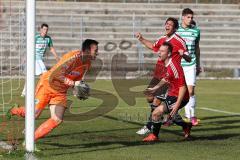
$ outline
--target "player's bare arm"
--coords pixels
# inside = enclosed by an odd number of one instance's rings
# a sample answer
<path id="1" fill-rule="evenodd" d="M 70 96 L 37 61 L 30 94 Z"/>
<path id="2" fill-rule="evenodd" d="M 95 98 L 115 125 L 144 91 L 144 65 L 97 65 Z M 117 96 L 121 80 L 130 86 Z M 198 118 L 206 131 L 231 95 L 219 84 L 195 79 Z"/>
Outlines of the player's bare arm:
<path id="1" fill-rule="evenodd" d="M 178 51 L 181 56 L 188 62 L 191 62 L 191 58 L 188 54 L 184 53 L 185 52 L 181 49 Z"/>
<path id="2" fill-rule="evenodd" d="M 50 50 L 51 52 L 54 56 L 56 60 L 57 61 L 61 60 L 60 59 L 58 56 L 54 47 L 50 47 Z"/>
<path id="3" fill-rule="evenodd" d="M 182 55 L 182 56 L 187 62 L 191 62 L 191 57 L 189 55 L 185 54 Z"/>
<path id="4" fill-rule="evenodd" d="M 173 117 L 177 112 L 181 104 L 184 97 L 185 93 L 187 90 L 187 86 L 185 85 L 179 88 L 179 92 L 177 101 L 173 107 L 171 113 L 170 111 L 170 116 Z"/>
<path id="5" fill-rule="evenodd" d="M 157 85 L 152 88 L 147 88 L 144 92 L 144 94 L 149 95 L 149 94 L 153 94 L 158 88 L 160 88 L 167 83 L 168 83 L 164 78 L 162 79 L 161 80 Z"/>
<path id="6" fill-rule="evenodd" d="M 149 49 L 151 49 L 152 51 L 153 47 L 153 43 L 150 41 L 144 38 L 143 37 L 141 33 L 137 32 L 136 34 L 135 32 L 135 37 L 145 46 Z"/>
<path id="7" fill-rule="evenodd" d="M 196 46 L 196 53 L 195 51 L 196 57 L 196 75 L 198 76 L 201 72 L 200 59 L 200 50 L 199 43 L 197 43 Z"/>

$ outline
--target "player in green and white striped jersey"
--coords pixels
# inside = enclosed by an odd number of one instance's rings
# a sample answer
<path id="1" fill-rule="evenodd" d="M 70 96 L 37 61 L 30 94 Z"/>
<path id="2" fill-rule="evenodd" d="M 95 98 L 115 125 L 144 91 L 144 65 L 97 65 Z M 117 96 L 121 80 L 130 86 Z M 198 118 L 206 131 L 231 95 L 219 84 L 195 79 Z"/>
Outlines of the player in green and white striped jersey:
<path id="1" fill-rule="evenodd" d="M 192 59 L 191 62 L 186 62 L 183 58 L 181 62 L 184 71 L 185 77 L 189 92 L 190 98 L 188 103 L 185 107 L 185 117 L 191 121 L 193 125 L 197 125 L 198 121 L 195 115 L 195 110 L 196 102 L 195 93 L 196 77 L 200 72 L 200 50 L 199 46 L 200 38 L 200 30 L 197 26 L 192 24 L 193 20 L 194 12 L 189 8 L 185 8 L 182 12 L 182 21 L 180 26 L 176 33 L 184 39 L 186 43 L 189 53 Z"/>
<path id="2" fill-rule="evenodd" d="M 53 46 L 53 43 L 51 37 L 47 35 L 48 31 L 48 25 L 44 23 L 41 25 L 40 32 L 35 35 L 35 75 L 37 75 L 38 76 L 47 71 L 47 70 L 43 61 L 43 58 L 46 52 L 47 48 L 49 48 L 51 53 L 55 56 L 56 60 L 59 61 L 59 58 Z M 25 84 L 21 95 L 21 96 L 25 96 Z"/>

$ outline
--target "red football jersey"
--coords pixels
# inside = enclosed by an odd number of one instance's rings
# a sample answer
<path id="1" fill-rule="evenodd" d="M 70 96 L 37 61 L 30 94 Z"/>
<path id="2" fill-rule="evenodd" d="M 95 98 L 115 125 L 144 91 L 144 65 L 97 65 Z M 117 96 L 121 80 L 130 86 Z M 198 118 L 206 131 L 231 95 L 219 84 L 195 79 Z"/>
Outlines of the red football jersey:
<path id="1" fill-rule="evenodd" d="M 173 96 L 178 97 L 179 92 L 179 88 L 185 85 L 186 85 L 184 74 L 183 70 L 180 64 L 173 59 L 171 58 L 169 62 L 166 66 L 167 70 L 166 74 L 164 78 L 169 84 L 168 96 Z M 189 99 L 189 94 L 188 90 L 187 90 L 184 96 L 184 99 L 187 100 Z"/>
<path id="2" fill-rule="evenodd" d="M 163 36 L 158 39 L 153 45 L 153 50 L 156 54 L 157 53 L 159 49 L 164 42 L 169 42 L 173 47 L 172 55 L 172 59 L 178 63 L 179 63 L 180 65 L 182 56 L 181 57 L 178 51 L 182 49 L 185 54 L 189 54 L 188 53 L 185 41 L 178 35 L 177 34 L 173 34 L 172 36 L 168 38 L 167 36 Z M 165 72 L 161 72 L 165 70 L 162 68 L 164 65 L 164 64 L 159 58 L 158 61 L 156 65 L 154 73 L 154 77 L 161 79 L 164 75 Z"/>

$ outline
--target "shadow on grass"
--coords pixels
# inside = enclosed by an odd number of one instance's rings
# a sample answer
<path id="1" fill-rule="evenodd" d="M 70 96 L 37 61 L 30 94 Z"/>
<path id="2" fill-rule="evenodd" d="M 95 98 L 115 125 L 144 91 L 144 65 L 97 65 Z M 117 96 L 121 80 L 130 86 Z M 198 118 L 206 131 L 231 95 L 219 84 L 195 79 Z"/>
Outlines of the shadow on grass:
<path id="1" fill-rule="evenodd" d="M 93 133 L 104 133 L 113 132 L 130 130 L 134 130 L 133 133 L 136 134 L 134 133 L 144 125 L 143 123 L 130 121 L 121 119 L 111 116 L 106 115 L 102 117 L 104 117 L 104 118 L 125 123 L 132 124 L 132 125 L 136 125 L 138 127 L 124 128 L 117 129 L 103 130 L 87 131 L 71 133 L 60 134 L 56 135 L 50 135 L 46 137 L 45 138 L 45 139 L 50 138 L 64 137 L 68 136 L 72 137 L 70 136 L 78 135 L 86 133 L 90 134 Z M 178 128 L 180 128 L 180 132 L 178 131 L 169 130 L 165 128 L 161 128 L 161 132 L 164 132 L 173 134 L 178 136 L 182 136 L 183 135 L 181 127 Z"/>
<path id="2" fill-rule="evenodd" d="M 141 141 L 133 141 L 127 140 L 129 141 L 123 140 L 121 140 L 116 141 L 112 141 L 98 142 L 83 144 L 76 144 L 72 145 L 55 143 L 44 143 L 42 144 L 50 145 L 56 147 L 49 150 L 63 150 L 64 147 L 64 151 L 61 151 L 61 153 L 51 154 L 51 156 L 56 156 L 72 154 L 77 153 L 75 154 L 84 153 L 99 151 L 105 151 L 118 149 L 131 147 L 140 146 L 155 145 L 161 143 L 165 143 L 165 141 L 153 142 L 146 143 Z M 175 143 L 178 142 L 182 142 L 180 141 L 170 141 Z M 76 151 L 71 151 L 73 149 Z M 76 149 L 79 149 L 77 152 Z M 117 145 L 119 146 L 116 146 Z"/>
<path id="3" fill-rule="evenodd" d="M 228 139 L 234 138 L 234 137 L 239 139 L 240 135 L 236 133 L 224 133 L 220 134 L 218 131 L 224 130 L 233 129 L 239 128 L 240 126 L 230 125 L 231 123 L 236 121 L 231 119 L 227 120 L 227 118 L 231 118 L 233 116 L 218 116 L 214 118 L 211 118 L 211 122 L 203 123 L 203 125 L 198 127 L 198 126 L 193 128 L 193 132 L 204 131 L 205 134 L 198 136 L 193 136 L 187 141 L 179 137 L 173 138 L 173 136 L 166 137 L 158 142 L 154 143 L 146 143 L 142 142 L 140 137 L 139 139 L 135 132 L 139 128 L 144 125 L 139 122 L 130 121 L 107 115 L 102 117 L 114 121 L 118 121 L 122 123 L 131 124 L 137 127 L 129 127 L 114 129 L 105 130 L 85 131 L 54 135 L 47 136 L 43 141 L 37 142 L 41 145 L 46 145 L 50 146 L 47 150 L 51 152 L 51 156 L 58 156 L 71 154 L 88 153 L 99 151 L 108 151 L 132 147 L 148 145 L 166 144 L 177 143 L 195 143 L 191 145 L 193 145 L 201 141 L 222 141 Z M 161 133 L 162 134 L 168 133 L 179 136 L 182 135 L 181 127 L 179 130 L 170 130 L 166 128 L 162 128 Z M 58 143 L 56 138 L 64 136 L 64 141 Z M 222 124 L 210 128 L 209 124 Z M 66 144 L 67 139 L 74 142 L 72 144 Z M 132 133 L 124 136 L 125 132 Z M 225 118 L 226 120 L 222 119 L 220 118 Z"/>
<path id="4" fill-rule="evenodd" d="M 217 131 L 233 129 L 240 129 L 240 116 L 238 115 L 227 115 L 225 116 L 217 116 L 205 117 L 201 118 L 201 121 L 199 126 L 193 127 L 194 131 Z M 214 127 L 209 127 L 209 125 L 214 125 Z M 207 127 L 204 127 L 205 126 Z"/>
<path id="5" fill-rule="evenodd" d="M 189 139 L 191 141 L 199 141 L 214 140 L 224 140 L 235 137 L 240 137 L 240 135 L 236 133 L 231 133 L 229 134 L 216 134 L 209 136 L 210 135 L 204 136 L 196 136 Z"/>
<path id="6" fill-rule="evenodd" d="M 83 144 L 78 144 L 70 145 L 66 144 L 54 143 L 45 142 L 42 144 L 49 145 L 53 146 L 57 148 L 53 148 L 49 150 L 61 150 L 61 153 L 51 154 L 51 156 L 58 156 L 71 154 L 88 153 L 98 151 L 108 151 L 112 150 L 125 148 L 132 147 L 140 146 L 155 145 L 169 143 L 167 144 L 174 143 L 184 143 L 189 142 L 198 143 L 193 141 L 205 141 L 218 140 L 222 140 L 234 137 L 239 136 L 239 134 L 222 134 L 220 135 L 214 135 L 203 137 L 192 137 L 191 139 L 187 140 L 181 140 L 177 139 L 173 140 L 160 140 L 159 142 L 145 143 L 147 142 L 137 141 L 125 141 L 127 140 L 120 141 L 122 140 L 115 141 L 99 142 Z M 74 149 L 74 151 L 71 150 Z M 76 150 L 77 148 L 77 152 Z"/>
<path id="7" fill-rule="evenodd" d="M 240 118 L 240 115 L 226 115 L 224 116 L 214 116 L 202 117 L 201 120 L 210 120 L 215 119 L 213 120 L 217 119 L 226 118 Z M 240 119 L 239 119 L 239 120 L 240 120 Z"/>

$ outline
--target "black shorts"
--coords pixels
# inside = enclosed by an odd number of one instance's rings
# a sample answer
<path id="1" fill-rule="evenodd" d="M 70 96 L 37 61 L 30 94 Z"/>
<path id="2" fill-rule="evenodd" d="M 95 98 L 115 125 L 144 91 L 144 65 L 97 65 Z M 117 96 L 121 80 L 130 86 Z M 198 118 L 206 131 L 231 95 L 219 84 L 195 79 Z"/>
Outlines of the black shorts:
<path id="1" fill-rule="evenodd" d="M 171 111 L 173 106 L 174 106 L 176 102 L 178 97 L 172 96 L 167 96 L 165 101 L 164 102 L 166 105 L 169 112 Z M 183 100 L 180 105 L 179 109 L 183 108 L 188 102 L 188 100 Z"/>
<path id="2" fill-rule="evenodd" d="M 165 97 L 166 94 L 168 89 L 168 85 L 167 84 L 163 86 L 156 90 L 153 94 L 153 96 L 155 96 L 158 97 L 156 96 Z M 148 88 L 152 88 L 157 85 L 160 81 L 160 80 L 154 77 L 153 77 L 150 82 L 148 86 Z"/>

